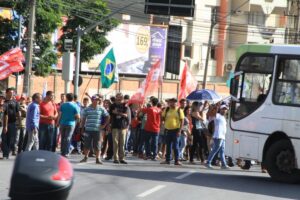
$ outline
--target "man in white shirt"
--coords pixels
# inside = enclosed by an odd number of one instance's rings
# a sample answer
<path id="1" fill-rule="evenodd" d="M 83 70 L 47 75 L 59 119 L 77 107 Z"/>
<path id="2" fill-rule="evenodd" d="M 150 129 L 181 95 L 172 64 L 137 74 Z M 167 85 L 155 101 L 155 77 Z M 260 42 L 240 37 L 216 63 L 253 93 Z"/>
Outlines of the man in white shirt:
<path id="1" fill-rule="evenodd" d="M 227 124 L 225 116 L 228 110 L 228 107 L 225 105 L 221 105 L 220 109 L 220 113 L 216 113 L 214 120 L 215 130 L 214 128 L 213 140 L 214 142 L 212 150 L 209 155 L 208 157 L 207 164 L 206 163 L 207 168 L 212 168 L 211 163 L 213 159 L 219 151 L 222 165 L 221 168 L 224 169 L 229 169 L 229 167 L 226 162 L 225 157 L 225 137 L 227 126 Z"/>

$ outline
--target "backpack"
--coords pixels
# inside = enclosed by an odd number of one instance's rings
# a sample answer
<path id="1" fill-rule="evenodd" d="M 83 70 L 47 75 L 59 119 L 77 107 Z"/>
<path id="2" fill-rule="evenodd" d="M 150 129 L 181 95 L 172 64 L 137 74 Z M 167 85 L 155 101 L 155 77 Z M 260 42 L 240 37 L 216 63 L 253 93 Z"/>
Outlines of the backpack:
<path id="1" fill-rule="evenodd" d="M 169 113 L 170 107 L 167 107 L 166 110 L 164 119 L 165 118 L 166 118 L 168 111 Z M 180 118 L 180 108 L 176 108 L 178 116 L 179 120 Z"/>

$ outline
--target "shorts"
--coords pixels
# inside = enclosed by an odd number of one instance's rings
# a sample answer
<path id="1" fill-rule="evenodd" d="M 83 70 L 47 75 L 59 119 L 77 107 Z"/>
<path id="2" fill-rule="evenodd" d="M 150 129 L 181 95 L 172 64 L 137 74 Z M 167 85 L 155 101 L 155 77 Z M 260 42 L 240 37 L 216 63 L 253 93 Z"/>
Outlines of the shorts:
<path id="1" fill-rule="evenodd" d="M 98 131 L 86 131 L 84 134 L 84 147 L 85 149 L 89 149 L 93 148 L 94 150 L 99 151 L 101 150 L 101 133 Z"/>

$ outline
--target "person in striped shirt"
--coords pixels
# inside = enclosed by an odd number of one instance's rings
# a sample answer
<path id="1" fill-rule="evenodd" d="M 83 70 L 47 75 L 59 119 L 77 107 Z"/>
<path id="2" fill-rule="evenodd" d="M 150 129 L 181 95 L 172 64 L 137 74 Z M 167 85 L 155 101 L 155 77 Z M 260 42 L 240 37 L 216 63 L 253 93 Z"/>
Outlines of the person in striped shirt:
<path id="1" fill-rule="evenodd" d="M 92 145 L 94 149 L 95 147 L 96 157 L 96 164 L 103 164 L 100 159 L 101 143 L 101 129 L 105 128 L 109 122 L 110 117 L 108 113 L 103 107 L 99 106 L 99 102 L 100 100 L 99 96 L 94 95 L 96 96 L 91 97 L 92 103 L 89 107 L 85 108 L 82 112 L 82 120 L 81 124 L 82 130 L 81 128 L 82 131 L 84 126 L 84 132 L 81 133 L 84 135 L 84 158 L 79 162 L 87 162 L 88 156 L 91 147 Z M 102 120 L 104 120 L 104 123 L 102 123 Z"/>

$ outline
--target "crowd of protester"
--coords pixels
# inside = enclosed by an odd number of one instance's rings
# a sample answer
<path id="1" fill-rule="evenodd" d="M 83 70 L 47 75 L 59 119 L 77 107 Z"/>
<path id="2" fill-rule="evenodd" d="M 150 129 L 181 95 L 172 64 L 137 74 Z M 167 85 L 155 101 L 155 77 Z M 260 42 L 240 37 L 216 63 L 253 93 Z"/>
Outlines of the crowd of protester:
<path id="1" fill-rule="evenodd" d="M 109 99 L 105 99 L 99 94 L 91 96 L 87 93 L 81 104 L 73 93 L 61 94 L 59 103 L 55 102 L 54 93 L 49 90 L 44 96 L 36 92 L 31 98 L 15 95 L 14 88 L 8 88 L 5 92 L 0 94 L 0 118 L 1 148 L 3 155 L 2 159 L 9 159 L 10 155 L 14 156 L 24 151 L 39 150 L 58 152 L 64 157 L 68 157 L 72 154 L 79 154 L 83 156 L 80 162 L 86 162 L 93 157 L 97 164 L 103 164 L 103 158 L 117 164 L 127 164 L 126 157 L 131 155 L 140 159 L 156 161 L 160 160 L 160 164 L 170 164 L 174 160 L 174 165 L 181 165 L 185 163 L 195 164 L 195 159 L 210 169 L 214 165 L 218 165 L 225 169 L 229 168 L 226 161 L 224 151 L 225 147 L 226 119 L 227 105 L 221 102 L 210 106 L 209 101 L 201 102 L 196 101 L 191 102 L 183 98 L 178 101 L 175 97 L 160 103 L 156 97 L 152 97 L 143 105 L 136 104 L 130 101 L 130 96 L 119 93 Z M 219 152 L 220 156 L 216 156 Z"/>

